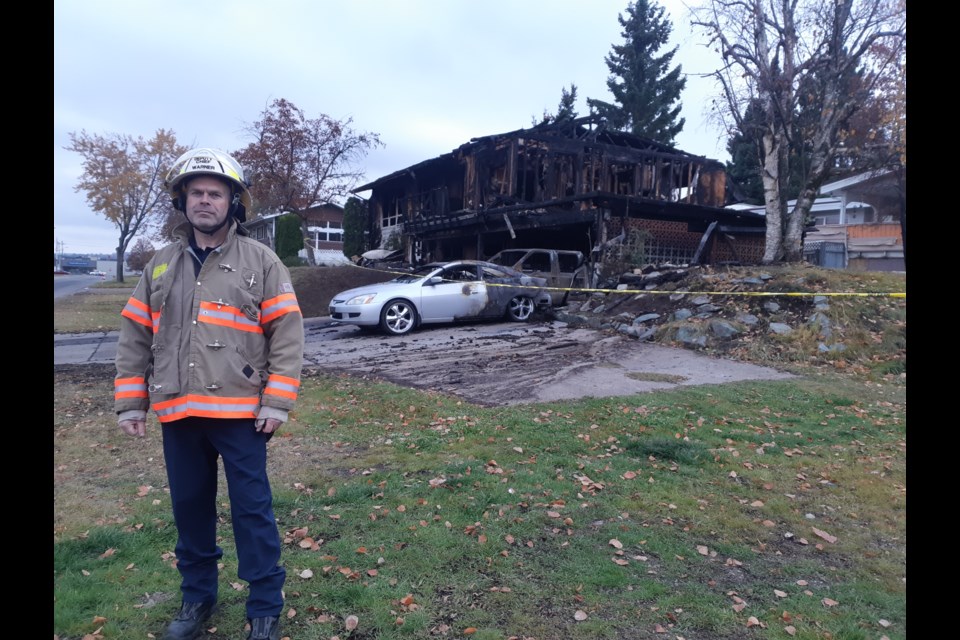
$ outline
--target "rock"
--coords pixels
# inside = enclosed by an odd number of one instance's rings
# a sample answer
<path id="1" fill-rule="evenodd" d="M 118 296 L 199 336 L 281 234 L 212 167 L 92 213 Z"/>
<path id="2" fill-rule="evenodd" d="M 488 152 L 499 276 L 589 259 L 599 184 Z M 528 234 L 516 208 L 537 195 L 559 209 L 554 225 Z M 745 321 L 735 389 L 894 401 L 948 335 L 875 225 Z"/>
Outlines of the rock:
<path id="1" fill-rule="evenodd" d="M 770 332 L 780 335 L 785 335 L 789 334 L 794 330 L 787 324 L 778 322 L 774 322 L 769 324 Z"/>

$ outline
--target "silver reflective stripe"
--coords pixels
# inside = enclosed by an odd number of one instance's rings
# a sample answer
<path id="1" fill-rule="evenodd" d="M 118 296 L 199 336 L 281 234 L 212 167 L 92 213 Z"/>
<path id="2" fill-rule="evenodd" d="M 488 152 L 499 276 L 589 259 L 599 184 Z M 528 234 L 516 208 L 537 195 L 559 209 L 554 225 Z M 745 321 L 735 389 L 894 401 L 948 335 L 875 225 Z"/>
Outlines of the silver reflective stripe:
<path id="1" fill-rule="evenodd" d="M 247 326 L 253 328 L 258 328 L 260 323 L 251 321 L 243 315 L 239 315 L 227 312 L 220 312 L 204 309 L 200 311 L 200 315 L 218 318 L 229 322 Z"/>

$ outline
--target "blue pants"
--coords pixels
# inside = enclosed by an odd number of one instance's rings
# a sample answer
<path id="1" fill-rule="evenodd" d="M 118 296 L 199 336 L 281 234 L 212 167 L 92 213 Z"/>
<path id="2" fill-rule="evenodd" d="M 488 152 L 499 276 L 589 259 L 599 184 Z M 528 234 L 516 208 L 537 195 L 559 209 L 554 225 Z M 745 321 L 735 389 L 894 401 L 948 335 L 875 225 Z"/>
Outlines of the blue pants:
<path id="1" fill-rule="evenodd" d="M 175 551 L 181 576 L 181 589 L 184 602 L 204 602 L 217 600 L 218 574 L 217 564 L 223 552 L 216 542 L 218 457 L 222 457 L 228 489 L 234 537 L 238 556 L 238 576 L 250 585 L 246 607 L 248 618 L 280 615 L 283 607 L 282 587 L 285 580 L 285 571 L 280 565 L 281 543 L 272 507 L 272 495 L 266 470 L 266 446 L 269 436 L 255 431 L 253 419 L 219 419 L 190 417 L 162 425 L 164 454 L 178 539 Z"/>

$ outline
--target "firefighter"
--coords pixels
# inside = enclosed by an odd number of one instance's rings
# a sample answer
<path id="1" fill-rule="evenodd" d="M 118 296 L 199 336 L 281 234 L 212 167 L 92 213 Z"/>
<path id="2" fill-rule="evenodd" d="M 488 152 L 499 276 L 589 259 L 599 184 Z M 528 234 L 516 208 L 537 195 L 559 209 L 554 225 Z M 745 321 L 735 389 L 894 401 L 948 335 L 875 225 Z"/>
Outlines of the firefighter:
<path id="1" fill-rule="evenodd" d="M 247 640 L 279 640 L 285 570 L 280 564 L 281 542 L 274 515 L 267 469 L 267 443 L 286 420 L 298 396 L 304 341 L 302 316 L 288 270 L 270 248 L 248 237 L 241 225 L 252 202 L 243 170 L 234 158 L 218 149 L 196 148 L 179 157 L 167 175 L 165 185 L 175 206 L 186 218 L 175 230 L 176 241 L 160 249 L 148 264 L 123 311 L 116 359 L 115 404 L 120 430 L 131 436 L 145 437 L 147 413 L 152 408 L 159 424 L 178 540 L 175 549 L 181 580 L 182 605 L 162 637 L 166 640 L 184 640 L 198 637 L 217 608 L 218 564 L 223 552 L 217 544 L 217 508 L 218 460 L 222 457 L 230 501 L 230 515 L 238 559 L 237 575 L 249 584 L 246 612 L 250 628 Z"/>

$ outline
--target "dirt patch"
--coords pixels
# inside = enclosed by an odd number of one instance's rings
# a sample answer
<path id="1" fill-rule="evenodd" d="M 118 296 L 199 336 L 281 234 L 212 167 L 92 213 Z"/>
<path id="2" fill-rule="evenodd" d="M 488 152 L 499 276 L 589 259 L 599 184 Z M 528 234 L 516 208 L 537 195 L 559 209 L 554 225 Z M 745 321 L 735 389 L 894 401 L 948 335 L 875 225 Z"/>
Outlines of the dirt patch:
<path id="1" fill-rule="evenodd" d="M 309 326 L 305 368 L 334 373 L 345 373 L 385 380 L 399 385 L 456 395 L 481 406 L 501 406 L 581 398 L 629 395 L 687 385 L 714 384 L 744 380 L 788 378 L 792 375 L 769 368 L 703 355 L 681 348 L 662 346 L 594 329 L 573 327 L 563 322 L 543 320 L 520 324 L 507 322 L 427 327 L 402 337 L 373 334 L 330 322 Z"/>

